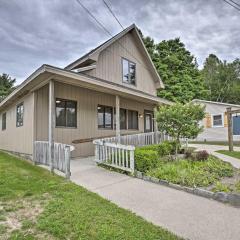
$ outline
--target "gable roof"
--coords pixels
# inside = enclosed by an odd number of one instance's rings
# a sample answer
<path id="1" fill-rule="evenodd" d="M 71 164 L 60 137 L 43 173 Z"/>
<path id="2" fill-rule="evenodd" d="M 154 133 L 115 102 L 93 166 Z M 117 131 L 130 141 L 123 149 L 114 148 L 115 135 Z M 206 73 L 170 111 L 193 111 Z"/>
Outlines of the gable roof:
<path id="1" fill-rule="evenodd" d="M 135 38 L 139 41 L 141 48 L 142 46 L 143 53 L 148 61 L 151 69 L 151 73 L 153 74 L 155 81 L 156 82 L 158 83 L 157 88 L 164 88 L 164 85 L 155 67 L 147 50 L 145 46 L 137 28 L 135 24 L 132 24 L 132 25 L 122 31 L 97 47 L 93 49 L 75 61 L 71 63 L 64 68 L 67 70 L 71 70 L 77 67 L 78 65 L 83 63 L 89 61 L 90 64 L 91 61 L 97 61 L 97 60 L 96 56 L 105 49 L 112 44 L 128 33 L 132 31 L 136 34 L 137 38 Z"/>
<path id="2" fill-rule="evenodd" d="M 237 107 L 240 108 L 240 105 L 227 103 L 213 101 L 205 100 L 198 99 L 194 99 L 193 101 L 192 99 L 192 102 L 196 102 L 205 103 L 215 104 L 227 106 Z"/>

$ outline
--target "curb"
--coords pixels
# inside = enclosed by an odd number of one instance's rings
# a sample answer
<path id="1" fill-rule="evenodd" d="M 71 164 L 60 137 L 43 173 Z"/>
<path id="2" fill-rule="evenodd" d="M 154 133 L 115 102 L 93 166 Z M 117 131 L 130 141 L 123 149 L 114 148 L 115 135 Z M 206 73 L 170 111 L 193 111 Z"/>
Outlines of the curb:
<path id="1" fill-rule="evenodd" d="M 166 180 L 162 180 L 157 178 L 144 175 L 142 172 L 136 171 L 134 175 L 135 178 L 142 179 L 142 180 L 165 186 L 178 190 L 193 194 L 199 196 L 217 201 L 219 202 L 231 204 L 229 205 L 236 207 L 240 207 L 240 194 L 235 193 L 215 192 L 215 193 L 204 189 L 198 188 L 193 188 L 171 183 Z"/>

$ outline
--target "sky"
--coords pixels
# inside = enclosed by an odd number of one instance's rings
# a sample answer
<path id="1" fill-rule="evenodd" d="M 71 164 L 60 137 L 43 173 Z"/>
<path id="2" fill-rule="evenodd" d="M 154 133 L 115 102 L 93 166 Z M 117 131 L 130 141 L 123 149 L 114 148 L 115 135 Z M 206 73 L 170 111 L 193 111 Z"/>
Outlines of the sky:
<path id="1" fill-rule="evenodd" d="M 7 73 L 12 77 L 16 78 L 18 84 L 24 80 L 39 67 L 43 64 L 48 64 L 60 67 L 64 67 L 104 41 L 111 37 L 99 27 L 96 23 L 75 0 L 0 0 L 0 73 Z M 145 36 L 150 36 L 157 42 L 174 38 L 179 37 L 189 51 L 196 57 L 200 67 L 201 68 L 207 56 L 211 53 L 216 54 L 220 59 L 230 61 L 240 57 L 240 12 L 221 0 L 105 0 L 111 7 L 123 26 L 126 27 L 134 23 L 140 28 Z M 102 0 L 80 0 L 108 30 L 113 35 L 122 30 L 120 26 L 107 9 Z M 240 0 L 235 1 L 240 4 Z"/>

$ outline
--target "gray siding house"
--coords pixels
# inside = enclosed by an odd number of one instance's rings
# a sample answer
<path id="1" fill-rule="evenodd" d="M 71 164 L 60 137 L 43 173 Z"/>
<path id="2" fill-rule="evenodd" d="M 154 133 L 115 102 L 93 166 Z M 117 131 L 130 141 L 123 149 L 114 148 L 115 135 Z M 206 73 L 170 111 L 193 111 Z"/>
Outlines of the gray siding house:
<path id="1" fill-rule="evenodd" d="M 162 104 L 171 104 L 167 101 L 156 96 L 157 89 L 165 88 L 152 62 L 135 25 L 132 25 L 101 45 L 67 66 L 64 69 L 48 65 L 43 65 L 24 81 L 16 90 L 0 103 L 0 149 L 32 156 L 34 141 L 43 141 L 56 142 L 73 145 L 75 149 L 72 153 L 72 157 L 81 157 L 94 154 L 94 148 L 92 143 L 93 139 L 123 134 L 130 134 L 153 131 L 154 125 L 154 108 Z"/>
<path id="2" fill-rule="evenodd" d="M 201 141 L 228 141 L 228 131 L 227 112 L 226 112 L 228 107 L 231 107 L 232 110 L 235 110 L 240 109 L 240 105 L 225 103 L 202 100 L 196 99 L 192 101 L 192 102 L 204 105 L 206 114 L 204 119 L 200 122 L 200 125 L 204 127 L 204 131 L 200 134 L 199 135 L 196 140 Z M 238 113 L 237 115 L 233 115 L 233 136 L 234 140 L 240 140 L 240 117 Z"/>

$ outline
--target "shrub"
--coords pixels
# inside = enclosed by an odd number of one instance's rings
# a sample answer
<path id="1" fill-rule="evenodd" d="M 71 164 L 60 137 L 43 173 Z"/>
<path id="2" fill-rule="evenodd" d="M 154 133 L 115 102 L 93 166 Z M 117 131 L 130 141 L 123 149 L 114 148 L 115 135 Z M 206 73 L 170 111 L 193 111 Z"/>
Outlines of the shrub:
<path id="1" fill-rule="evenodd" d="M 209 157 L 209 155 L 207 151 L 205 150 L 201 151 L 198 151 L 196 154 L 196 160 L 199 161 L 206 161 Z"/>
<path id="2" fill-rule="evenodd" d="M 213 192 L 231 192 L 232 190 L 230 186 L 222 183 L 221 182 L 217 182 L 216 184 L 212 189 Z"/>
<path id="3" fill-rule="evenodd" d="M 156 168 L 158 163 L 158 154 L 156 151 L 152 150 L 140 149 L 136 149 L 135 152 L 135 166 L 136 170 L 146 173 L 149 170 L 153 168 Z"/>

